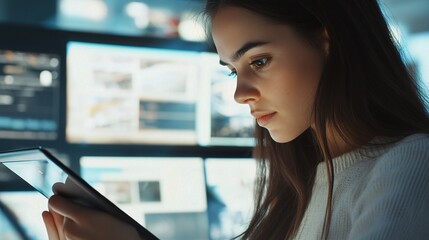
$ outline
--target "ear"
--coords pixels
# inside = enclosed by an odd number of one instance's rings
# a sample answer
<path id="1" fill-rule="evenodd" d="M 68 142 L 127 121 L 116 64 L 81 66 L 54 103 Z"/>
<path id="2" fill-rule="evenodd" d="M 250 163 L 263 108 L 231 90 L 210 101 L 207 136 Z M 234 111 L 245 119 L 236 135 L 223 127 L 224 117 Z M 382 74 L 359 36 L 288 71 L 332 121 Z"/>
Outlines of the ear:
<path id="1" fill-rule="evenodd" d="M 330 41 L 328 40 L 330 40 L 329 35 L 326 29 L 326 27 L 323 31 L 322 36 L 322 41 L 324 49 L 325 57 L 327 58 L 329 54 Z"/>

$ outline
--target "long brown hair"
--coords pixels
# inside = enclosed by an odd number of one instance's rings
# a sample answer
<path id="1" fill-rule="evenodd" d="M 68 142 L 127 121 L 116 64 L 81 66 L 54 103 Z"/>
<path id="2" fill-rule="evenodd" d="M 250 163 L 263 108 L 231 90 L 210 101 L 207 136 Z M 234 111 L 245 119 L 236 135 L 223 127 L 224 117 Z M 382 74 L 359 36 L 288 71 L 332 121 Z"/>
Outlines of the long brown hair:
<path id="1" fill-rule="evenodd" d="M 278 143 L 273 140 L 266 129 L 256 126 L 256 134 L 257 144 L 253 153 L 258 162 L 258 178 L 255 191 L 255 213 L 247 229 L 240 237 L 247 239 L 289 239 L 296 235 L 311 197 L 317 164 L 325 160 L 329 183 L 328 196 L 322 239 L 328 237 L 330 225 L 334 177 L 332 158 L 328 143 L 327 135 L 334 132 L 352 148 L 356 148 L 365 144 L 374 136 L 384 136 L 398 139 L 411 134 L 421 132 L 429 133 L 429 120 L 425 105 L 427 101 L 414 78 L 412 77 L 403 61 L 376 0 L 328 0 L 324 1 L 304 0 L 207 0 L 205 11 L 208 20 L 213 19 L 219 9 L 227 5 L 245 8 L 273 20 L 290 26 L 312 46 L 321 48 L 321 33 L 327 31 L 329 38 L 329 52 L 315 98 L 313 113 L 314 129 L 310 128 L 293 141 L 286 143 Z"/>

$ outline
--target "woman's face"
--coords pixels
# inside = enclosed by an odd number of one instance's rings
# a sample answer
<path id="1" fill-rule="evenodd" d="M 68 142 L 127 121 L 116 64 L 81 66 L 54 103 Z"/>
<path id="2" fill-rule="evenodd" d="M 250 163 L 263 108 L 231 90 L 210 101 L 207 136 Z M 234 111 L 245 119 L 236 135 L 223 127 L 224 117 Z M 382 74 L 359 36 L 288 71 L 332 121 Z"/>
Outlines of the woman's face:
<path id="1" fill-rule="evenodd" d="M 234 97 L 238 103 L 248 104 L 252 115 L 256 118 L 258 125 L 267 129 L 274 140 L 282 143 L 291 141 L 300 135 L 312 124 L 311 115 L 316 92 L 323 68 L 324 56 L 318 50 L 307 43 L 287 25 L 276 23 L 263 16 L 243 8 L 226 6 L 220 9 L 212 20 L 212 34 L 220 59 L 221 64 L 226 65 L 236 77 L 237 85 Z"/>

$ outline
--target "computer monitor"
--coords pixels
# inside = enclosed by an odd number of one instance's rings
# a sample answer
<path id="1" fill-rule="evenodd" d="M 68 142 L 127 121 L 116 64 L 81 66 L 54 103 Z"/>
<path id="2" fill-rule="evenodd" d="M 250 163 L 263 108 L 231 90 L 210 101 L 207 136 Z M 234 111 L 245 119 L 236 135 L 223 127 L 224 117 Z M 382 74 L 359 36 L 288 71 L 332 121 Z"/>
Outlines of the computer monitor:
<path id="1" fill-rule="evenodd" d="M 254 207 L 253 196 L 253 191 L 256 178 L 256 163 L 254 159 L 229 159 L 211 158 L 205 160 L 205 167 L 208 196 L 208 206 L 210 230 L 210 239 L 218 240 L 225 239 L 231 239 L 242 233 L 248 225 L 252 216 Z"/>
<path id="2" fill-rule="evenodd" d="M 125 212 L 161 239 L 180 240 L 184 239 L 193 240 L 201 240 L 208 239 L 208 222 L 203 160 L 199 158 L 139 157 L 91 157 L 87 156 L 80 159 L 82 177 L 86 180 L 103 195 L 116 204 Z"/>
<path id="3" fill-rule="evenodd" d="M 219 65 L 219 57 L 216 53 L 187 50 L 176 50 L 158 47 L 147 47 L 71 41 L 67 45 L 67 115 L 66 138 L 69 143 L 106 144 L 156 144 L 179 145 L 228 145 L 249 146 L 253 145 L 253 131 L 254 121 L 247 106 L 234 102 L 233 94 L 236 81 L 228 76 L 227 69 Z"/>
<path id="4" fill-rule="evenodd" d="M 60 72 L 60 59 L 59 55 L 41 52 L 35 52 L 19 51 L 7 49 L 0 49 L 0 139 L 45 140 L 54 140 L 58 138 L 59 120 L 59 100 L 60 82 L 59 78 Z"/>
<path id="5" fill-rule="evenodd" d="M 66 137 L 68 142 L 74 143 L 117 144 L 160 144 L 193 145 L 197 144 L 196 114 L 198 95 L 198 85 L 200 81 L 199 69 L 200 54 L 195 51 L 178 50 L 118 45 L 82 42 L 73 42 L 67 43 L 67 116 Z"/>
<path id="6" fill-rule="evenodd" d="M 48 200 L 37 191 L 0 191 L 0 239 L 40 240 L 44 240 L 48 239 L 46 229 L 42 219 L 42 212 L 48 209 Z"/>

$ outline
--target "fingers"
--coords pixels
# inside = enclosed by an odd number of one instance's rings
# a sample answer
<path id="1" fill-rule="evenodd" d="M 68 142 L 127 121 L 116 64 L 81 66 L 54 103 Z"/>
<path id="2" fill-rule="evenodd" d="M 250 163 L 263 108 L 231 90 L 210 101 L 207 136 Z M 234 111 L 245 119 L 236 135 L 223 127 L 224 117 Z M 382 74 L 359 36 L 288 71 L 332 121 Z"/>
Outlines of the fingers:
<path id="1" fill-rule="evenodd" d="M 60 240 L 64 240 L 65 239 L 64 234 L 64 224 L 65 218 L 57 213 L 53 210 L 51 208 L 50 212 L 54 220 L 59 237 Z"/>
<path id="2" fill-rule="evenodd" d="M 43 213 L 49 235 L 50 240 L 81 239 L 125 239 L 129 240 L 134 239 L 140 239 L 136 230 L 134 227 L 104 212 L 88 208 L 80 205 L 68 199 L 55 194 L 49 200 L 49 209 L 50 213 Z"/>
<path id="3" fill-rule="evenodd" d="M 57 182 L 53 184 L 52 189 L 53 193 L 55 194 L 59 194 L 64 191 L 65 187 L 65 184 L 61 182 Z"/>
<path id="4" fill-rule="evenodd" d="M 81 235 L 82 236 L 84 236 L 82 233 L 82 227 L 81 227 L 74 222 L 73 220 L 66 218 L 65 217 L 63 227 L 64 231 L 63 231 L 65 239 L 82 239 Z"/>
<path id="5" fill-rule="evenodd" d="M 44 211 L 42 214 L 43 221 L 44 221 L 49 239 L 50 240 L 60 240 L 58 232 L 55 221 L 50 212 Z"/>
<path id="6" fill-rule="evenodd" d="M 91 216 L 92 211 L 66 198 L 59 195 L 54 195 L 48 200 L 49 213 L 46 214 L 46 223 L 50 240 L 80 239 L 85 235 L 82 231 L 82 226 L 88 225 L 87 218 Z M 57 235 L 53 235 L 55 230 Z"/>
<path id="7" fill-rule="evenodd" d="M 78 214 L 83 210 L 81 206 L 77 204 L 76 204 L 69 200 L 58 195 L 53 195 L 49 200 L 48 205 L 49 203 L 49 208 L 58 213 L 58 214 L 76 221 L 77 215 Z"/>
<path id="8" fill-rule="evenodd" d="M 80 236 L 77 233 L 79 232 L 79 228 L 77 227 L 76 223 L 71 220 L 72 219 L 65 218 L 51 210 L 53 212 L 48 212 L 46 211 L 42 213 L 43 220 L 44 220 L 48 235 L 49 239 L 50 240 L 57 240 L 76 239 L 80 239 L 76 236 Z"/>

